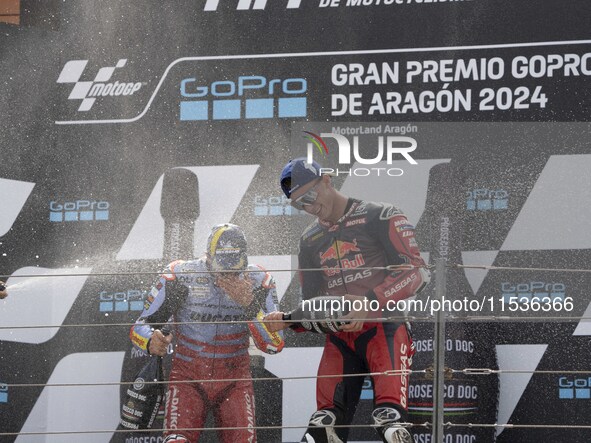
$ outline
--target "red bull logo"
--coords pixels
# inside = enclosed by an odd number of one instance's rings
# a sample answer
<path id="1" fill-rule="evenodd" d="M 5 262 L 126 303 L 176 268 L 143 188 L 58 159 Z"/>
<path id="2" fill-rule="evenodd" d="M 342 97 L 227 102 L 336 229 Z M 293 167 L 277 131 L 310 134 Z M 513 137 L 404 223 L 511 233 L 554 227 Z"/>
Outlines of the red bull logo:
<path id="1" fill-rule="evenodd" d="M 330 277 L 340 273 L 342 269 L 354 269 L 366 265 L 362 254 L 356 254 L 354 258 L 350 260 L 351 259 L 340 259 L 340 266 L 331 267 L 327 266 L 322 266 L 322 270 L 323 269 L 326 275 Z"/>
<path id="2" fill-rule="evenodd" d="M 361 252 L 357 245 L 357 240 L 355 239 L 351 242 L 336 240 L 324 253 L 320 253 L 320 263 L 321 265 L 330 260 L 337 260 L 347 256 L 348 254 L 357 252 Z"/>

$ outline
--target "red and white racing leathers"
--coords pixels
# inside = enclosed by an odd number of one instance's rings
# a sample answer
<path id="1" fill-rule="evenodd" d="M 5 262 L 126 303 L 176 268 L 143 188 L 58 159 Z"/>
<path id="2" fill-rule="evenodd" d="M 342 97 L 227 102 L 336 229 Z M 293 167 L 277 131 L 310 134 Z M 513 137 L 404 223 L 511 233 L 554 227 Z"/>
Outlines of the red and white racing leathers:
<path id="1" fill-rule="evenodd" d="M 173 316 L 175 323 L 176 348 L 173 358 L 166 404 L 165 434 L 181 434 L 193 443 L 198 441 L 200 432 L 182 430 L 186 428 L 204 428 L 208 410 L 214 414 L 217 427 L 241 427 L 246 429 L 220 431 L 219 436 L 222 443 L 256 442 L 253 385 L 250 379 L 249 336 L 258 348 L 267 353 L 279 353 L 284 345 L 282 333 L 270 333 L 261 321 L 265 314 L 276 310 L 277 300 L 274 279 L 260 267 L 250 265 L 242 277 L 252 279 L 254 300 L 250 306 L 244 307 L 235 302 L 219 287 L 215 285 L 216 274 L 209 273 L 204 259 L 189 261 L 172 262 L 153 288 L 140 317 L 132 328 L 130 334 L 132 342 L 141 349 L 146 349 L 154 328 L 159 328 Z M 220 380 L 215 382 L 181 383 L 187 380 Z M 254 320 L 250 323 L 234 321 Z M 247 379 L 240 381 L 231 381 L 235 379 Z"/>

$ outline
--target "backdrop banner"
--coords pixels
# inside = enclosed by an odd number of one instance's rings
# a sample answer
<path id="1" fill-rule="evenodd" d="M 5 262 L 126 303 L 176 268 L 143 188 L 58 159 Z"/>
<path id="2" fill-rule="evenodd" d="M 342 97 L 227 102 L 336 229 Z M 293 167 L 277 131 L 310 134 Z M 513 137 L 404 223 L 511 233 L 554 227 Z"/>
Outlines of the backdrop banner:
<path id="1" fill-rule="evenodd" d="M 148 358 L 130 342 L 129 329 L 141 313 L 160 272 L 173 260 L 202 257 L 211 226 L 228 221 L 241 226 L 247 236 L 249 261 L 267 268 L 276 280 L 280 309 L 293 310 L 300 298 L 297 274 L 298 237 L 313 218 L 291 206 L 279 187 L 280 170 L 290 158 L 310 156 L 334 173 L 333 184 L 347 196 L 395 204 L 416 228 L 418 244 L 428 264 L 441 257 L 447 261 L 446 307 L 435 303 L 435 280 L 411 304 L 396 307 L 411 316 L 416 350 L 408 394 L 415 443 L 431 443 L 432 390 L 434 312 L 446 310 L 445 443 L 588 442 L 591 431 L 590 274 L 582 271 L 591 260 L 591 174 L 591 42 L 588 23 L 591 5 L 587 0 L 519 2 L 504 0 L 177 0 L 161 2 L 22 0 L 9 12 L 0 12 L 0 161 L 0 279 L 7 282 L 9 296 L 0 302 L 0 440 L 8 442 L 91 442 L 160 443 L 161 413 L 152 432 L 131 432 L 119 426 L 120 405 L 128 384 Z M 250 352 L 254 382 L 259 443 L 300 442 L 315 406 L 315 377 L 323 346 L 322 335 L 287 331 L 285 349 L 276 356 Z M 370 425 L 373 405 L 372 382 L 366 379 L 354 424 Z M 350 442 L 377 442 L 375 430 L 361 427 L 352 430 Z M 199 441 L 217 442 L 215 432 L 207 431 Z"/>

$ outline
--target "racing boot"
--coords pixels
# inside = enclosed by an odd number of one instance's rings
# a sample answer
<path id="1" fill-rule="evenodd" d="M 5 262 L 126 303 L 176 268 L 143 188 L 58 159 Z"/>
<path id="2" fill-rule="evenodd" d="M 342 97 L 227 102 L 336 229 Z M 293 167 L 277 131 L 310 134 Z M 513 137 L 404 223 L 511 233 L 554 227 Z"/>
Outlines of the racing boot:
<path id="1" fill-rule="evenodd" d="M 413 440 L 408 430 L 401 425 L 401 415 L 399 411 L 393 407 L 383 406 L 373 410 L 372 417 L 376 426 L 377 424 L 377 430 L 384 443 L 413 443 Z"/>
<path id="2" fill-rule="evenodd" d="M 302 442 L 309 443 L 344 443 L 336 434 L 334 426 L 337 420 L 335 414 L 329 410 L 319 410 L 314 413 L 310 419 L 308 428 Z"/>

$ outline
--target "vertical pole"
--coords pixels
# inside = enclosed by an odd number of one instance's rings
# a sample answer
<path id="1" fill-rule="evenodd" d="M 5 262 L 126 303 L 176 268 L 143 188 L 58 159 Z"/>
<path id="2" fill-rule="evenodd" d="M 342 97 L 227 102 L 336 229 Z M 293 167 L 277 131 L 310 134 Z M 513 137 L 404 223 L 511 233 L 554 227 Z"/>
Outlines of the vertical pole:
<path id="1" fill-rule="evenodd" d="M 436 285 L 435 292 L 436 299 L 440 301 L 439 308 L 435 314 L 434 323 L 434 361 L 433 412 L 432 419 L 433 433 L 432 435 L 434 443 L 444 443 L 444 383 L 445 369 L 444 365 L 445 355 L 445 314 L 443 311 L 443 302 L 446 290 L 446 261 L 443 257 L 436 260 Z"/>

